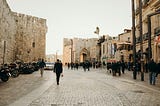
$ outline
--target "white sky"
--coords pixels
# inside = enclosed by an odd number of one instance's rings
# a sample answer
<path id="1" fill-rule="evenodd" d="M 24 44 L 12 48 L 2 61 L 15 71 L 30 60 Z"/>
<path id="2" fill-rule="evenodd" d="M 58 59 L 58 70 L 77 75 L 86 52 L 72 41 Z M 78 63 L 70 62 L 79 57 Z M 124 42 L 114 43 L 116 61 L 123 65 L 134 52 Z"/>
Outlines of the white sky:
<path id="1" fill-rule="evenodd" d="M 58 54 L 62 54 L 63 50 L 63 38 L 71 38 L 75 37 L 82 38 L 92 38 L 90 37 L 96 38 L 98 37 L 94 32 L 97 26 L 100 28 L 100 35 L 105 35 L 107 34 L 111 36 L 116 36 L 121 33 L 123 33 L 123 30 L 128 28 L 131 29 L 131 16 L 132 18 L 131 11 L 131 0 L 7 0 L 8 3 L 12 11 L 25 14 L 34 16 L 47 19 L 48 33 L 47 31 L 46 40 L 46 54 L 55 54 L 57 50 Z"/>

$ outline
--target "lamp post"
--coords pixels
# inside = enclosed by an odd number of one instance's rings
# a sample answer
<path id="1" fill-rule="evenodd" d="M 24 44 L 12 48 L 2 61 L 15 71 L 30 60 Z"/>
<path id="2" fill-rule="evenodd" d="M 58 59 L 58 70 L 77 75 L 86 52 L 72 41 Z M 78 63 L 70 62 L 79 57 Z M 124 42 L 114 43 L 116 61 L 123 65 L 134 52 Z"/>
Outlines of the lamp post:
<path id="1" fill-rule="evenodd" d="M 133 44 L 133 79 L 136 79 L 137 73 L 135 69 L 136 59 L 136 43 L 135 30 L 135 9 L 134 0 L 131 0 L 132 6 L 132 30 Z"/>
<path id="2" fill-rule="evenodd" d="M 72 57 L 72 53 L 73 45 L 73 41 L 74 40 L 70 39 L 71 43 L 71 49 L 70 47 L 71 51 L 71 63 L 73 62 L 72 59 L 73 61 Z"/>

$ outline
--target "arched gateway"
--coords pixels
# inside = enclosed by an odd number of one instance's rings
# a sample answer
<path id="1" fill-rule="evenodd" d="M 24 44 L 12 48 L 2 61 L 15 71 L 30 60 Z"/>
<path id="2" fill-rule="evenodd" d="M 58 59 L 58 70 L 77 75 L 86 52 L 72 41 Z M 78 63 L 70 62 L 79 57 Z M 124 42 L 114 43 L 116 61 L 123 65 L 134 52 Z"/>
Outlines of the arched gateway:
<path id="1" fill-rule="evenodd" d="M 85 48 L 83 48 L 80 53 L 80 62 L 85 62 L 83 61 L 89 60 L 89 51 Z"/>

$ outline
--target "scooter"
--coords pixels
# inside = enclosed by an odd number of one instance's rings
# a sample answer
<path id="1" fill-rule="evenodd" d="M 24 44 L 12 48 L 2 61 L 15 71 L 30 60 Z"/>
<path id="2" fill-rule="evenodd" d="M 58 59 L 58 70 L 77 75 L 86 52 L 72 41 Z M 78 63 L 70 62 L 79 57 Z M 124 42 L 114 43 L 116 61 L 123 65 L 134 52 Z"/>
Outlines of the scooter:
<path id="1" fill-rule="evenodd" d="M 0 72 L 0 78 L 3 82 L 7 82 L 8 81 L 10 76 L 11 76 L 10 71 L 7 65 L 5 65 L 1 67 Z"/>
<path id="2" fill-rule="evenodd" d="M 12 77 L 14 78 L 19 76 L 19 70 L 16 63 L 11 63 L 9 66 L 9 68 L 11 76 Z"/>

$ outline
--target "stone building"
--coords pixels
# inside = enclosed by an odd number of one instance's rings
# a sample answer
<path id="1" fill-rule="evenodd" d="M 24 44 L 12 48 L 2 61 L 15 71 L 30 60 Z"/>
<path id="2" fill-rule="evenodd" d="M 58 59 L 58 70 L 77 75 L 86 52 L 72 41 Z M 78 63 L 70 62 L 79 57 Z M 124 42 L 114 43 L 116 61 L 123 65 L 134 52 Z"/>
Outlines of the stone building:
<path id="1" fill-rule="evenodd" d="M 142 37 L 142 42 L 143 40 L 142 47 L 143 52 L 142 50 L 141 52 L 141 48 L 140 41 L 141 41 L 140 36 L 140 24 L 139 20 L 140 16 L 139 13 L 140 15 L 139 6 L 139 0 L 136 0 L 136 20 L 135 18 L 136 22 L 136 50 L 137 54 L 142 52 L 143 53 L 144 61 L 145 62 L 147 62 L 148 58 L 148 37 L 149 39 L 148 32 L 148 23 L 149 25 L 147 18 L 147 16 L 156 12 L 160 11 L 160 0 L 143 0 L 142 3 L 142 33 L 143 34 Z M 160 38 L 160 14 L 156 14 L 151 17 L 151 39 L 152 57 L 157 63 L 160 59 L 160 45 L 159 47 L 160 43 L 160 40 L 157 38 Z"/>
<path id="2" fill-rule="evenodd" d="M 15 49 L 15 37 L 17 28 L 16 27 L 16 23 L 14 17 L 14 16 L 6 1 L 7 0 L 0 0 L 0 64 L 14 61 L 15 51 L 14 53 Z"/>
<path id="3" fill-rule="evenodd" d="M 79 63 L 83 62 L 87 60 L 92 62 L 97 61 L 98 56 L 99 52 L 98 50 L 97 52 L 97 40 L 99 39 L 95 38 L 84 39 L 82 38 L 74 38 L 72 39 L 64 38 L 63 43 L 63 62 L 64 64 L 73 62 L 77 62 Z"/>
<path id="4" fill-rule="evenodd" d="M 112 37 L 108 35 L 105 36 L 105 40 L 106 41 L 102 42 L 101 47 L 101 56 L 100 54 L 101 58 L 101 62 L 105 63 L 109 62 L 118 61 L 119 59 L 119 58 L 116 54 L 117 45 L 118 41 L 118 37 Z"/>
<path id="5" fill-rule="evenodd" d="M 118 39 L 117 50 L 116 55 L 117 53 L 117 57 L 119 57 L 119 61 L 122 61 L 127 62 L 132 61 L 133 54 L 132 45 L 132 38 L 131 34 L 132 34 L 130 29 L 124 29 L 124 32 L 118 35 Z"/>
<path id="6" fill-rule="evenodd" d="M 0 0 L 0 63 L 8 63 L 12 62 L 16 60 L 21 60 L 25 62 L 36 60 L 39 58 L 45 58 L 45 36 L 47 31 L 46 20 L 41 18 L 31 16 L 12 12 L 6 1 L 7 0 Z"/>

